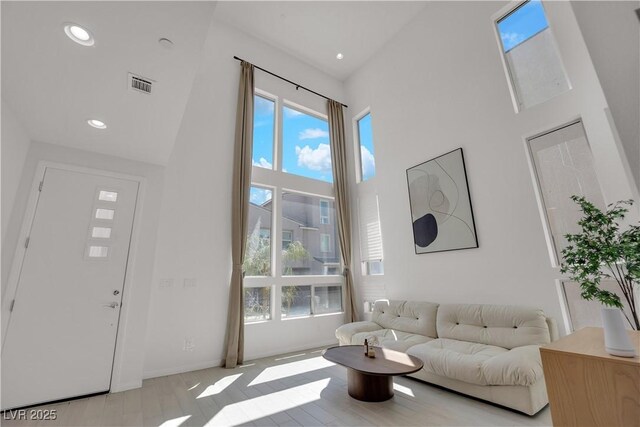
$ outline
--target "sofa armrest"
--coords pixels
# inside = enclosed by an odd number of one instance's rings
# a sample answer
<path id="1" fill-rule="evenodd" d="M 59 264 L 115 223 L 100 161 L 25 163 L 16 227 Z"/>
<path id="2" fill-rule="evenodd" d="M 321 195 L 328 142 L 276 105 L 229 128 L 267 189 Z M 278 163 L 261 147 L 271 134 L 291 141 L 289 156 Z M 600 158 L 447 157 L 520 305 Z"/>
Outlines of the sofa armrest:
<path id="1" fill-rule="evenodd" d="M 383 329 L 381 326 L 374 322 L 370 321 L 362 321 L 350 323 L 343 325 L 336 329 L 335 335 L 338 339 L 340 345 L 350 345 L 352 336 L 357 333 L 364 332 L 369 332 L 378 330 Z"/>
<path id="2" fill-rule="evenodd" d="M 550 337 L 551 342 L 555 341 L 559 339 L 559 335 L 557 323 L 555 319 L 550 317 L 546 317 L 546 322 L 549 329 Z"/>
<path id="3" fill-rule="evenodd" d="M 543 372 L 539 346 L 535 345 L 528 345 L 514 348 L 508 351 L 490 358 L 483 363 L 483 372 L 488 385 L 516 385 L 529 386 L 534 384 L 543 378 Z"/>

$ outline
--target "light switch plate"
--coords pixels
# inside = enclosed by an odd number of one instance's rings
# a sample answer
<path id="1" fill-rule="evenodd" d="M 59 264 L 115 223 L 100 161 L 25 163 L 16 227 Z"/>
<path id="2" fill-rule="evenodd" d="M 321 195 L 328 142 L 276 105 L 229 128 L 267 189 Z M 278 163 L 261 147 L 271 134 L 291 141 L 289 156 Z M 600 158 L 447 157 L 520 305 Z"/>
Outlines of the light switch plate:
<path id="1" fill-rule="evenodd" d="M 197 285 L 197 279 L 193 278 L 185 278 L 183 282 L 183 286 L 185 289 L 190 288 L 195 288 Z"/>

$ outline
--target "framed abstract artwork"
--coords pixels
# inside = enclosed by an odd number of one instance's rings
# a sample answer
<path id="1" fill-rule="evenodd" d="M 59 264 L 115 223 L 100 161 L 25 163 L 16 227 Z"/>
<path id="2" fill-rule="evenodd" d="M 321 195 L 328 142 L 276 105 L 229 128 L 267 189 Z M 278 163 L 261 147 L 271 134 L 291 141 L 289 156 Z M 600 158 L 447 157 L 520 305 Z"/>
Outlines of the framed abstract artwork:
<path id="1" fill-rule="evenodd" d="M 407 169 L 407 179 L 415 250 L 417 254 L 474 248 L 478 248 L 478 243 L 470 197 L 462 148 L 450 152 Z"/>

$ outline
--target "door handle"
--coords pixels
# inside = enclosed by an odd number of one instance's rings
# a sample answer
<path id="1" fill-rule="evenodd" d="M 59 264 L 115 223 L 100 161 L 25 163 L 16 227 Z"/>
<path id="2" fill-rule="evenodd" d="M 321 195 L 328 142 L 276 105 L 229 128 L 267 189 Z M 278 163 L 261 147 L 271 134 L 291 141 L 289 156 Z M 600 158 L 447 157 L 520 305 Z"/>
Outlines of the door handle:
<path id="1" fill-rule="evenodd" d="M 102 306 L 105 308 L 109 308 L 116 309 L 119 305 L 120 304 L 116 302 L 112 302 L 110 303 Z"/>

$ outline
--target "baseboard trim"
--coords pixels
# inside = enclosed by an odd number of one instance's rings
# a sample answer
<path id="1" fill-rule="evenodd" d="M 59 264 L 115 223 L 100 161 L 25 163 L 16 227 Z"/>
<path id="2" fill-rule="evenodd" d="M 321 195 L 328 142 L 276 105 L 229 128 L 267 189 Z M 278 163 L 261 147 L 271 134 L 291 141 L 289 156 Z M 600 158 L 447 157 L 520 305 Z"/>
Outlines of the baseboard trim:
<path id="1" fill-rule="evenodd" d="M 263 358 L 270 357 L 278 355 L 283 355 L 287 353 L 302 351 L 306 351 L 312 349 L 334 345 L 338 345 L 338 343 L 335 339 L 316 343 L 311 347 L 309 347 L 309 344 L 294 346 L 291 347 L 268 352 L 251 354 L 245 356 L 245 361 L 250 361 Z"/>
<path id="2" fill-rule="evenodd" d="M 142 378 L 141 380 L 126 382 L 128 383 L 116 384 L 112 384 L 110 391 L 110 393 L 112 393 L 121 392 L 138 388 L 142 387 Z"/>
<path id="3" fill-rule="evenodd" d="M 223 361 L 220 358 L 215 360 L 212 360 L 174 367 L 170 367 L 166 368 L 143 372 L 143 379 L 148 379 L 170 375 L 178 374 L 192 371 L 222 366 Z M 305 351 L 321 347 L 336 345 L 339 345 L 335 339 L 327 341 L 315 343 L 314 347 L 309 347 L 309 344 L 289 347 L 290 348 L 280 349 L 274 351 L 245 355 L 245 362 L 247 362 L 258 359 L 300 351 Z M 123 385 L 117 391 L 124 391 Z M 132 388 L 140 387 L 138 386 Z"/>
<path id="4" fill-rule="evenodd" d="M 222 363 L 222 359 L 216 359 L 207 361 L 173 367 L 164 368 L 151 371 L 143 372 L 143 379 L 147 379 L 183 373 L 193 371 L 215 367 L 219 367 Z"/>

